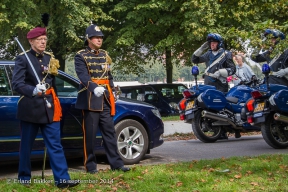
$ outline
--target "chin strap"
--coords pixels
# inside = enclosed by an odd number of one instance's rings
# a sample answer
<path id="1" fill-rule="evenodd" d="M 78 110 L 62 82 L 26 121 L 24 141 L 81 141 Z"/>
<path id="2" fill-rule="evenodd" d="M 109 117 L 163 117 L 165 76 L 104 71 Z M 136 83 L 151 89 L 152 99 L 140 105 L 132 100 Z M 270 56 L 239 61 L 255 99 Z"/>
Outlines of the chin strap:
<path id="1" fill-rule="evenodd" d="M 92 44 L 94 49 L 97 55 L 99 52 L 100 47 L 99 47 L 92 42 L 88 37 L 86 34 L 86 40 L 88 41 L 88 45 L 90 42 Z"/>

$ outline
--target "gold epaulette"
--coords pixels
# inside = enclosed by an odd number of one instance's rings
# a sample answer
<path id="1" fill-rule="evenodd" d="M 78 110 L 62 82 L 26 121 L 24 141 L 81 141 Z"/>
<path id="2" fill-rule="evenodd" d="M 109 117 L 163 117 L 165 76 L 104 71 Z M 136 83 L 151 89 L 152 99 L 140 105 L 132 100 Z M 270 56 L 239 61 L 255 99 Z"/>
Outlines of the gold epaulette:
<path id="1" fill-rule="evenodd" d="M 83 49 L 79 51 L 78 50 L 77 54 L 81 54 L 80 53 L 85 51 L 85 49 Z"/>
<path id="2" fill-rule="evenodd" d="M 50 57 L 54 57 L 54 56 L 53 52 L 49 52 L 45 51 L 42 53 L 52 56 Z"/>
<path id="3" fill-rule="evenodd" d="M 25 53 L 23 52 L 18 55 L 23 55 Z M 31 50 L 26 50 L 26 52 L 29 52 Z"/>

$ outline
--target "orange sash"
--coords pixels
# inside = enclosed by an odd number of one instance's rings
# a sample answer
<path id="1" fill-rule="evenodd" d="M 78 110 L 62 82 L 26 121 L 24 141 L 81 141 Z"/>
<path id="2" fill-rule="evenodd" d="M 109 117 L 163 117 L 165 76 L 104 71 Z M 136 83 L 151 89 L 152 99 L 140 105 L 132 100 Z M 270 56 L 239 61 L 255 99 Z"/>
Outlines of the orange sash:
<path id="1" fill-rule="evenodd" d="M 110 95 L 110 99 L 109 100 L 111 108 L 111 115 L 114 116 L 115 114 L 115 99 L 111 88 L 109 84 L 109 80 L 93 80 L 93 82 L 97 83 L 99 85 L 106 85 L 107 88 Z"/>
<path id="2" fill-rule="evenodd" d="M 53 88 L 49 88 L 51 89 L 46 90 L 46 94 L 52 94 L 54 105 L 54 112 L 53 121 L 60 121 L 62 116 L 62 110 L 59 99 L 58 98 L 56 95 L 56 94 Z"/>

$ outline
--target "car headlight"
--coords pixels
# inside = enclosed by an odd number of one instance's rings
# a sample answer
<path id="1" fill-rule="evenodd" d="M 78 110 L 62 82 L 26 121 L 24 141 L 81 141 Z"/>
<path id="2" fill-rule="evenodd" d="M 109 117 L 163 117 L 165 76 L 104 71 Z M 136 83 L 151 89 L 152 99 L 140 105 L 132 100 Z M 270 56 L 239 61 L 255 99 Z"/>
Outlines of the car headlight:
<path id="1" fill-rule="evenodd" d="M 174 102 L 170 102 L 169 104 L 171 108 L 175 110 L 179 110 L 178 104 Z"/>
<path id="2" fill-rule="evenodd" d="M 160 119 L 161 119 L 161 117 L 160 113 L 158 109 L 151 109 L 151 110 L 154 114 L 156 116 Z"/>

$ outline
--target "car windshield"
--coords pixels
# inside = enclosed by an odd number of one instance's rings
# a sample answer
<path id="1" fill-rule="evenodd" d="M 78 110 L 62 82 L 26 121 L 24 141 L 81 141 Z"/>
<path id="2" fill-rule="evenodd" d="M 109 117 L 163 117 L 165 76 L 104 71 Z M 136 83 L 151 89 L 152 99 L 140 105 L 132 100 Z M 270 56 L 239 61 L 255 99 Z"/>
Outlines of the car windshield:
<path id="1" fill-rule="evenodd" d="M 182 93 L 184 89 L 186 89 L 188 88 L 184 86 L 186 85 L 180 84 L 158 84 L 154 86 L 161 94 L 162 92 L 163 97 L 167 98 L 168 99 L 179 99 L 183 98 L 183 97 Z"/>

